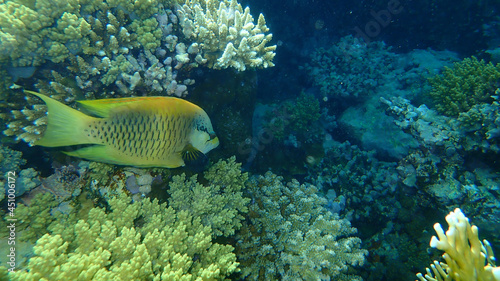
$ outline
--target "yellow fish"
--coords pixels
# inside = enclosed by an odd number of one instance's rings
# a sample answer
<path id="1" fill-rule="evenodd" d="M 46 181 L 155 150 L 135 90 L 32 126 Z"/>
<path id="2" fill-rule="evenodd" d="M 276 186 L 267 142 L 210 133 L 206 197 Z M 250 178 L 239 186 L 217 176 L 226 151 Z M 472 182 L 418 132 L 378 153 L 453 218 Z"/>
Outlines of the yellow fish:
<path id="1" fill-rule="evenodd" d="M 81 145 L 88 145 L 65 154 L 94 161 L 114 164 L 141 167 L 160 167 L 173 168 L 184 166 L 186 161 L 196 159 L 218 146 L 219 141 L 213 130 L 210 119 L 203 109 L 185 100 L 172 97 L 140 97 L 79 101 L 81 109 L 90 116 L 67 106 L 47 96 L 31 91 L 25 91 L 40 98 L 48 105 L 47 128 L 41 139 L 35 142 L 35 145 L 50 147 Z"/>

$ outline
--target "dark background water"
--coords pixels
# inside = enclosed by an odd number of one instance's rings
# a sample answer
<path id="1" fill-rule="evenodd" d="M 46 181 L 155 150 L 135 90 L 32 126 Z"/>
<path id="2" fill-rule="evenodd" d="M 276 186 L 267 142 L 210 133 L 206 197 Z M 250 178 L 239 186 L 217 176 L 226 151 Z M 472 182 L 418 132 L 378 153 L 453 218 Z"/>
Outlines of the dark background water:
<path id="1" fill-rule="evenodd" d="M 376 20 L 374 15 L 379 15 L 391 5 L 403 9 L 399 14 L 391 14 L 390 22 L 384 26 L 379 25 L 380 31 L 374 30 L 375 36 L 369 37 L 374 41 L 383 41 L 397 52 L 407 52 L 414 49 L 452 50 L 463 56 L 477 55 L 494 43 L 485 26 L 498 18 L 500 7 L 500 1 L 389 1 L 385 0 L 351 1 L 323 1 L 290 0 L 286 1 L 240 1 L 243 7 L 250 6 L 253 16 L 257 17 L 259 13 L 263 13 L 275 41 L 279 45 L 275 61 L 277 67 L 262 71 L 259 81 L 260 98 L 269 98 L 274 95 L 285 98 L 307 84 L 304 74 L 297 67 L 308 60 L 308 55 L 317 47 L 329 47 L 341 37 L 351 34 L 358 35 L 357 29 L 362 31 Z M 315 27 L 316 21 L 323 21 L 324 25 L 320 30 Z M 277 79 L 286 81 L 286 83 L 278 83 Z"/>

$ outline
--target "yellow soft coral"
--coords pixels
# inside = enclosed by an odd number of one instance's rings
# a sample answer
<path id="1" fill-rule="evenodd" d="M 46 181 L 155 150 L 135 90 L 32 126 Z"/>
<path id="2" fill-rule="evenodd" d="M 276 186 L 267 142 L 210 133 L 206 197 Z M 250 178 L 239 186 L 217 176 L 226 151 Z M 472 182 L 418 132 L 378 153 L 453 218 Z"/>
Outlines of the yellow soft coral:
<path id="1" fill-rule="evenodd" d="M 430 243 L 431 247 L 446 251 L 443 255 L 445 263 L 436 261 L 431 266 L 432 271 L 428 268 L 426 269 L 427 273 L 424 277 L 420 272 L 417 276 L 421 281 L 452 280 L 461 281 L 496 281 L 500 280 L 500 267 L 495 267 L 494 263 L 494 258 L 490 244 L 485 240 L 481 242 L 478 237 L 478 228 L 474 225 L 471 226 L 467 217 L 458 208 L 445 217 L 450 229 L 445 233 L 440 224 L 438 222 L 433 226 L 438 236 L 433 236 Z"/>

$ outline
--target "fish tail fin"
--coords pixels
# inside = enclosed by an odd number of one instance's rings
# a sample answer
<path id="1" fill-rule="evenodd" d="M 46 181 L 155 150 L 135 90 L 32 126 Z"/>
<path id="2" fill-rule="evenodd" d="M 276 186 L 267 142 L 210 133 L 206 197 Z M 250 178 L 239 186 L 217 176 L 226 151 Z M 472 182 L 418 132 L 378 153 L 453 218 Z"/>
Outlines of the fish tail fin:
<path id="1" fill-rule="evenodd" d="M 67 146 L 92 143 L 84 132 L 85 125 L 87 127 L 90 120 L 95 118 L 86 115 L 81 112 L 59 102 L 47 96 L 31 91 L 24 91 L 26 92 L 35 95 L 44 101 L 48 108 L 47 123 L 47 127 L 42 137 L 33 144 L 37 145 L 49 147 Z"/>

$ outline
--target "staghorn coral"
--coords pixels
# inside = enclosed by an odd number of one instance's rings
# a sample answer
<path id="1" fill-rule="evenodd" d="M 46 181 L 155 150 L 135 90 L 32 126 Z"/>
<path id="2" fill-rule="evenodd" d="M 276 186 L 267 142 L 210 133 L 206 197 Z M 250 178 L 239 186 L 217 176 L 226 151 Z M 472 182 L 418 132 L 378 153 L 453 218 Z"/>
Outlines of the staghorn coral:
<path id="1" fill-rule="evenodd" d="M 234 234 L 236 230 L 240 229 L 245 218 L 241 215 L 248 212 L 247 206 L 250 200 L 249 198 L 244 198 L 242 192 L 244 185 L 248 178 L 248 173 L 241 173 L 241 164 L 235 162 L 234 156 L 225 161 L 221 160 L 212 166 L 204 175 L 205 179 L 208 181 L 208 185 L 203 185 L 196 180 L 196 175 L 187 180 L 185 174 L 178 176 L 174 176 L 169 188 L 168 192 L 171 196 L 169 200 L 169 205 L 177 211 L 186 211 L 194 217 L 200 218 L 203 225 L 211 227 L 215 236 L 229 236 Z"/>
<path id="2" fill-rule="evenodd" d="M 491 62 L 487 63 L 483 60 L 479 61 L 476 57 L 466 58 L 460 62 L 454 63 L 452 67 L 445 67 L 442 74 L 429 78 L 432 89 L 428 94 L 432 99 L 437 110 L 444 115 L 456 117 L 461 113 L 467 111 L 477 104 L 490 101 L 495 90 L 499 86 L 500 74 L 500 64 L 494 65 Z"/>
<path id="3" fill-rule="evenodd" d="M 282 178 L 269 172 L 264 176 L 260 176 L 251 180 L 249 190 L 253 201 L 250 207 L 250 218 L 245 224 L 237 238 L 238 242 L 238 256 L 242 264 L 242 277 L 251 280 L 308 280 L 361 280 L 358 276 L 348 275 L 348 266 L 362 264 L 367 251 L 360 249 L 360 238 L 348 237 L 356 231 L 347 220 L 340 219 L 335 215 L 325 209 L 326 199 L 318 196 L 316 187 L 309 185 L 301 185 L 295 180 L 286 185 L 282 184 Z"/>
<path id="4" fill-rule="evenodd" d="M 20 270 L 9 274 L 11 280 L 110 280 L 148 279 L 193 280 L 198 278 L 209 279 L 221 279 L 237 270 L 236 256 L 232 253 L 233 247 L 211 242 L 211 229 L 207 226 L 203 226 L 199 218 L 194 218 L 185 211 L 177 212 L 156 200 L 145 200 L 130 204 L 130 199 L 123 194 L 109 200 L 110 213 L 101 208 L 92 208 L 88 213 L 88 218 L 76 221 L 74 217 L 66 220 L 66 225 L 62 219 L 51 227 L 51 233 L 45 235 L 38 240 L 34 248 L 35 256 L 30 259 L 26 270 Z"/>

